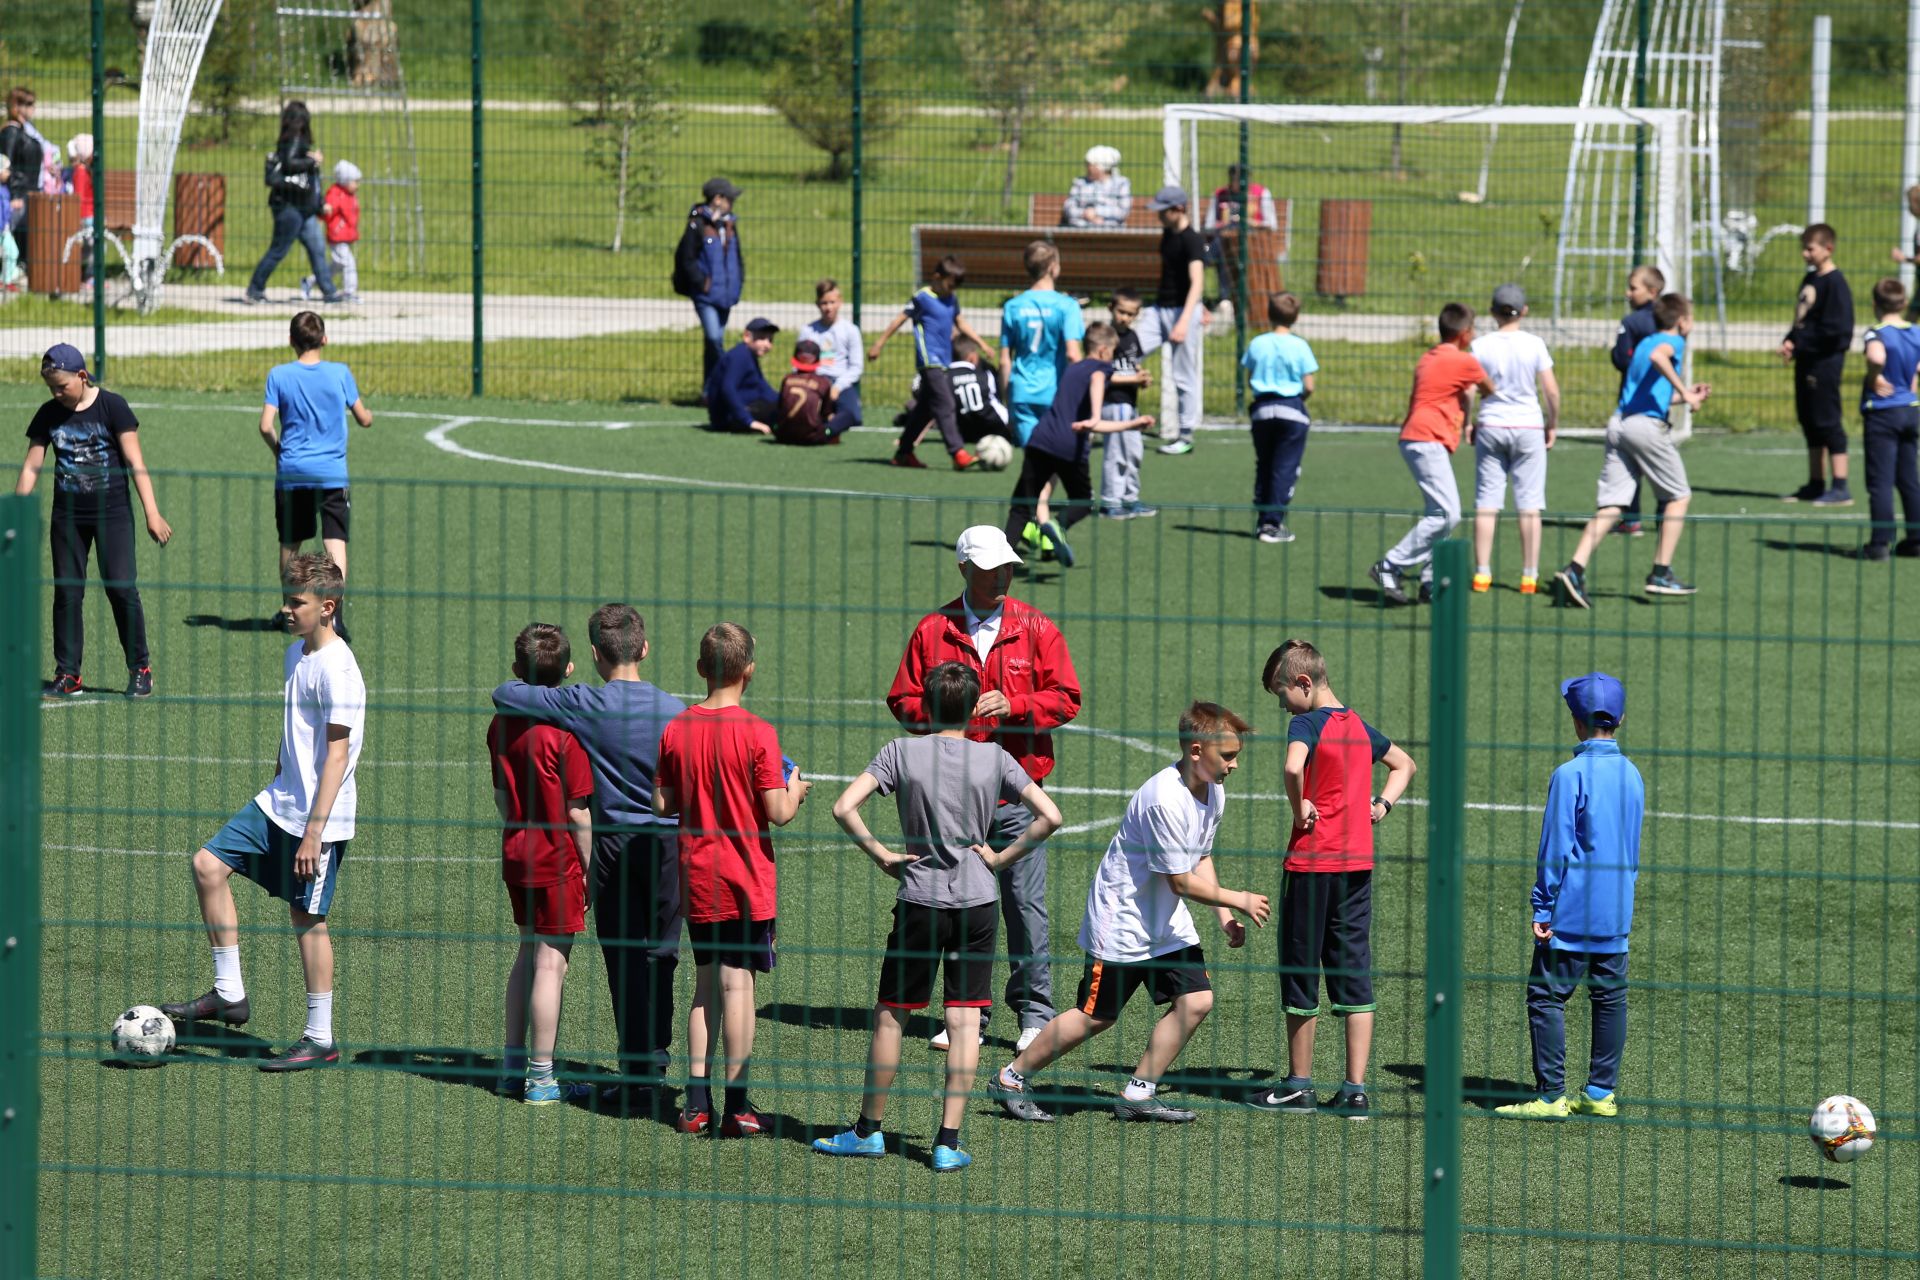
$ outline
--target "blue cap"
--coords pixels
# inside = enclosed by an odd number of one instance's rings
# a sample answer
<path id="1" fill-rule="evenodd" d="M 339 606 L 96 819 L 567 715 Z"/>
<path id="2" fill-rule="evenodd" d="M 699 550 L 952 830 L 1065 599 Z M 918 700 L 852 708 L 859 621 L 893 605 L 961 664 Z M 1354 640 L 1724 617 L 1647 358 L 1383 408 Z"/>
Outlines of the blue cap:
<path id="1" fill-rule="evenodd" d="M 1597 671 L 1562 681 L 1561 693 L 1573 715 L 1582 723 L 1597 727 L 1616 728 L 1624 717 L 1625 693 L 1622 683 L 1607 673 Z"/>
<path id="2" fill-rule="evenodd" d="M 80 351 L 71 344 L 61 343 L 53 346 L 45 353 L 41 368 L 43 373 L 53 370 L 75 373 L 84 373 L 86 369 L 85 359 Z"/>

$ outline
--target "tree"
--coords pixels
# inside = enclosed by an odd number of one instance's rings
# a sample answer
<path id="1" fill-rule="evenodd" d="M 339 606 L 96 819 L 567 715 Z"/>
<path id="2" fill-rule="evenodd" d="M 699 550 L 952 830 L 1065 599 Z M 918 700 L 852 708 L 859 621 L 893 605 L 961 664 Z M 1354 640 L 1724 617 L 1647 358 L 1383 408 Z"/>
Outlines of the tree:
<path id="1" fill-rule="evenodd" d="M 1137 14 L 1134 5 L 1106 0 L 961 0 L 955 41 L 962 68 L 996 125 L 1005 155 L 1002 190 L 1003 213 L 1011 211 L 1018 158 L 1023 141 L 1044 119 L 1043 110 L 1101 94 L 1108 82 L 1099 75 L 1098 64 L 1124 45 Z"/>
<path id="2" fill-rule="evenodd" d="M 854 146 L 852 0 L 806 0 L 798 28 L 782 33 L 782 47 L 764 97 L 809 144 L 828 154 L 827 178 L 838 181 L 850 175 L 848 160 Z M 880 88 L 878 72 L 890 67 L 901 48 L 901 23 L 874 4 L 867 4 L 862 42 L 864 68 L 861 127 L 864 142 L 874 141 L 899 126 L 902 110 L 899 99 Z"/>
<path id="3" fill-rule="evenodd" d="M 266 99 L 278 92 L 273 78 L 274 58 L 262 53 L 272 45 L 271 11 L 264 0 L 225 0 L 212 30 L 200 67 L 194 93 L 197 108 L 187 116 L 187 131 L 204 141 L 230 143 L 236 121 L 246 114 L 249 99 Z"/>
<path id="4" fill-rule="evenodd" d="M 573 102 L 591 105 L 581 121 L 594 129 L 587 159 L 613 181 L 614 226 L 610 247 L 616 253 L 622 250 L 628 213 L 652 211 L 665 172 L 659 144 L 677 131 L 678 113 L 672 108 L 665 68 L 674 38 L 661 5 L 630 0 L 574 0 L 565 26 L 574 49 Z"/>

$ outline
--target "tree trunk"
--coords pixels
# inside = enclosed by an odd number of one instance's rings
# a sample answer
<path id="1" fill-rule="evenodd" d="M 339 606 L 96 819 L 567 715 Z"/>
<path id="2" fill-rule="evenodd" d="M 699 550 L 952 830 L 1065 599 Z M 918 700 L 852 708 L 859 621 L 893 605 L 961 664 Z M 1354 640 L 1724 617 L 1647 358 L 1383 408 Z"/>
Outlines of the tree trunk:
<path id="1" fill-rule="evenodd" d="M 1007 135 L 1007 155 L 1003 179 L 1002 204 L 1003 216 L 1012 210 L 1013 190 L 1029 91 L 1022 89 L 1010 120 Z"/>
<path id="2" fill-rule="evenodd" d="M 613 253 L 621 252 L 629 187 L 629 169 L 631 152 L 632 122 L 628 120 L 621 123 L 618 148 L 618 171 L 616 193 L 616 224 L 611 247 Z"/>

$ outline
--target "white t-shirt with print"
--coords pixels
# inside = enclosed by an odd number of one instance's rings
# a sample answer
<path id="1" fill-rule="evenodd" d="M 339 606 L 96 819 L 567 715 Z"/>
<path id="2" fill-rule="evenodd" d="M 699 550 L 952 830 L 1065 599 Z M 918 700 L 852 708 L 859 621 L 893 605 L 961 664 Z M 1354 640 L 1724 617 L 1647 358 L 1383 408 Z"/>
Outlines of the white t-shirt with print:
<path id="1" fill-rule="evenodd" d="M 305 641 L 296 641 L 286 650 L 283 725 L 278 774 L 254 801 L 279 828 L 297 837 L 305 834 L 326 753 L 327 725 L 336 724 L 348 728 L 348 759 L 344 777 L 321 836 L 329 844 L 353 838 L 357 801 L 356 771 L 364 734 L 366 688 L 350 645 L 337 640 L 311 653 L 304 652 Z"/>
<path id="2" fill-rule="evenodd" d="M 1121 963 L 1140 962 L 1198 945 L 1199 938 L 1186 901 L 1174 892 L 1165 877 L 1192 871 L 1211 851 L 1224 803 L 1224 788 L 1218 783 L 1209 784 L 1206 802 L 1196 799 L 1183 780 L 1177 766 L 1169 766 L 1150 778 L 1131 798 L 1119 829 L 1102 858 L 1091 885 L 1079 937 L 1080 947 L 1096 959 Z"/>
<path id="3" fill-rule="evenodd" d="M 1537 381 L 1540 371 L 1553 369 L 1553 361 L 1546 345 L 1536 334 L 1517 329 L 1508 331 L 1497 330 L 1477 337 L 1472 344 L 1472 353 L 1486 372 L 1495 389 L 1494 395 L 1482 399 L 1478 413 L 1479 426 L 1544 428 L 1544 416 L 1537 396 Z"/>

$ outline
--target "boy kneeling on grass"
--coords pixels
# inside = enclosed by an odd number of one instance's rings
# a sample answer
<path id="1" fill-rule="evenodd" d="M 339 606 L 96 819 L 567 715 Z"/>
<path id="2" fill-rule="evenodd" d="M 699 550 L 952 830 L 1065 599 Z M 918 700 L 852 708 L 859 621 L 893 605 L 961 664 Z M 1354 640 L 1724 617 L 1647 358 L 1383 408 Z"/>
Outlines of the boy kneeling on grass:
<path id="1" fill-rule="evenodd" d="M 981 1014 L 992 1002 L 991 982 L 998 925 L 998 873 L 1041 845 L 1062 821 L 1056 805 L 1015 759 L 996 743 L 969 741 L 965 735 L 980 692 L 978 675 L 962 663 L 946 661 L 929 671 L 924 690 L 935 733 L 901 738 L 888 743 L 834 804 L 834 817 L 858 846 L 886 873 L 901 883 L 881 973 L 874 1034 L 859 1117 L 852 1129 L 813 1142 L 814 1149 L 829 1155 L 875 1157 L 887 1154 L 881 1127 L 889 1091 L 900 1066 L 904 1011 L 928 1007 L 936 969 L 944 969 L 945 1024 L 950 1038 L 940 1125 L 931 1155 L 935 1173 L 965 1169 L 973 1160 L 959 1145 L 959 1130 L 977 1069 Z M 859 809 L 875 793 L 895 796 L 905 852 L 893 851 L 869 833 Z M 1025 804 L 1036 817 L 1017 840 L 997 854 L 988 845 L 997 804 Z"/>
<path id="2" fill-rule="evenodd" d="M 1526 996 L 1538 1096 L 1495 1109 L 1502 1117 L 1563 1121 L 1571 1114 L 1617 1116 L 1615 1088 L 1627 1031 L 1626 974 L 1644 804 L 1644 783 L 1636 767 L 1622 754 L 1614 736 L 1624 715 L 1624 686 L 1608 674 L 1596 672 L 1564 681 L 1560 690 L 1571 712 L 1578 744 L 1572 759 L 1556 768 L 1550 785 L 1539 848 L 1537 880 L 1531 894 L 1534 953 Z M 1570 1099 L 1564 1094 L 1565 1005 L 1584 977 L 1588 983 L 1592 1014 L 1592 1048 L 1587 1086 Z"/>
<path id="3" fill-rule="evenodd" d="M 1150 778 L 1132 797 L 1117 833 L 1095 872 L 1078 941 L 1089 957 L 1075 1008 L 1056 1015 L 1027 1049 L 990 1079 L 987 1092 L 1014 1119 L 1045 1122 L 1055 1119 L 1037 1103 L 1029 1077 L 1113 1025 L 1137 987 L 1148 986 L 1155 1002 L 1171 1006 L 1155 1025 L 1146 1050 L 1114 1111 L 1120 1120 L 1186 1123 L 1197 1119 L 1195 1111 L 1169 1106 L 1156 1097 L 1159 1081 L 1214 1005 L 1205 958 L 1186 900 L 1211 905 L 1231 949 L 1244 945 L 1247 930 L 1232 914 L 1237 909 L 1263 928 L 1270 914 L 1265 895 L 1220 887 L 1210 855 L 1224 805 L 1224 781 L 1233 772 L 1251 725 L 1219 704 L 1195 701 L 1182 716 L 1178 728 L 1182 758 Z"/>

